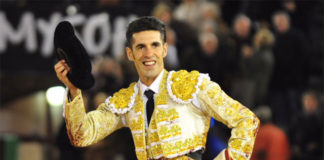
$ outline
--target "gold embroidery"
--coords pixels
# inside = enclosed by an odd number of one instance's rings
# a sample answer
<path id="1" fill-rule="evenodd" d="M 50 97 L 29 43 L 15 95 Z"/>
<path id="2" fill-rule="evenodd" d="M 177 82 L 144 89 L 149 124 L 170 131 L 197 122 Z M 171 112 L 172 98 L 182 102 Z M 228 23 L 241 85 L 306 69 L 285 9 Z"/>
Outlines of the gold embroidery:
<path id="1" fill-rule="evenodd" d="M 236 150 L 240 150 L 242 146 L 242 140 L 238 139 L 235 139 L 231 141 L 230 144 L 231 148 L 235 149 Z"/>
<path id="2" fill-rule="evenodd" d="M 144 145 L 145 139 L 144 141 L 144 136 L 143 136 L 140 134 L 133 134 L 133 137 L 135 145 L 137 149 L 141 148 L 144 149 L 145 147 L 145 143 Z"/>
<path id="3" fill-rule="evenodd" d="M 153 157 L 150 158 L 156 157 L 154 156 L 158 156 L 162 154 L 163 154 L 163 152 L 160 144 L 158 145 L 156 145 L 151 148 L 153 156 Z"/>
<path id="4" fill-rule="evenodd" d="M 159 142 L 159 137 L 157 133 L 158 132 L 153 132 L 155 133 L 150 133 L 150 135 L 149 139 L 150 143 L 154 143 Z"/>
<path id="5" fill-rule="evenodd" d="M 147 160 L 147 157 L 146 152 L 142 151 L 136 151 L 136 155 L 138 160 Z"/>
<path id="6" fill-rule="evenodd" d="M 207 93 L 209 97 L 210 98 L 214 98 L 215 97 L 217 93 L 216 90 L 210 89 L 210 91 L 209 89 Z"/>
<path id="7" fill-rule="evenodd" d="M 234 158 L 236 160 L 246 160 L 246 158 L 245 158 L 241 155 L 234 152 L 231 152 L 232 158 Z"/>
<path id="8" fill-rule="evenodd" d="M 141 118 L 136 119 L 138 120 L 132 120 L 132 122 L 130 126 L 130 127 L 132 131 L 137 131 L 145 129 L 144 128 L 144 120 Z"/>
<path id="9" fill-rule="evenodd" d="M 158 110 L 156 114 L 156 120 L 158 123 L 164 121 L 168 121 L 167 113 L 164 109 L 158 108 Z"/>
<path id="10" fill-rule="evenodd" d="M 228 116 L 233 116 L 235 111 L 233 108 L 226 107 L 225 112 Z"/>
<path id="11" fill-rule="evenodd" d="M 169 109 L 164 109 L 158 108 L 156 115 L 156 119 L 157 123 L 168 121 L 172 121 L 178 118 L 179 118 L 179 114 L 176 110 L 175 108 Z"/>
<path id="12" fill-rule="evenodd" d="M 168 113 L 169 120 L 172 121 L 178 118 L 179 118 L 179 113 L 175 110 L 177 109 L 173 108 L 169 110 Z"/>
<path id="13" fill-rule="evenodd" d="M 164 72 L 159 88 L 160 86 L 160 91 L 158 95 L 156 96 L 155 101 L 155 106 L 162 105 L 167 105 L 168 103 L 168 95 L 166 87 L 167 81 L 166 83 L 167 79 L 168 73 L 165 69 Z"/>
<path id="14" fill-rule="evenodd" d="M 163 126 L 159 128 L 159 135 L 160 139 L 166 139 L 170 137 L 170 134 L 168 134 L 168 130 L 169 131 L 167 126 Z"/>
<path id="15" fill-rule="evenodd" d="M 249 144 L 246 144 L 243 148 L 243 152 L 246 153 L 251 153 L 249 152 L 253 150 L 253 146 Z"/>
<path id="16" fill-rule="evenodd" d="M 109 103 L 114 104 L 114 105 L 117 110 L 119 109 L 123 109 L 128 107 L 130 106 L 128 106 L 134 93 L 134 85 L 136 84 L 135 82 L 131 84 L 130 87 L 121 89 L 121 90 L 115 93 L 109 101 Z"/>
<path id="17" fill-rule="evenodd" d="M 146 148 L 145 139 L 145 129 L 144 118 L 144 114 L 140 114 L 136 120 L 135 116 L 132 118 L 135 118 L 131 121 L 130 126 L 129 126 L 133 134 L 133 139 L 136 149 L 136 151 L 137 159 L 142 160 L 146 160 L 147 158 Z M 135 103 L 134 110 L 135 113 L 144 113 L 144 103 L 141 96 L 138 96 L 140 92 L 138 92 L 138 94 L 135 99 Z M 140 149 L 140 151 L 137 150 Z"/>
<path id="18" fill-rule="evenodd" d="M 239 102 L 235 101 L 231 106 L 232 108 L 238 111 L 241 107 L 241 104 Z"/>
<path id="19" fill-rule="evenodd" d="M 204 147 L 204 140 L 202 140 L 206 137 L 195 135 L 193 139 L 192 138 L 188 138 L 182 141 L 183 140 L 181 140 L 174 142 L 167 142 L 162 145 L 163 151 L 165 156 L 171 156 L 177 154 L 182 153 L 186 151 L 193 150 L 202 147 Z"/>
<path id="20" fill-rule="evenodd" d="M 131 121 L 130 126 L 132 131 L 139 131 L 143 130 L 143 133 L 139 133 L 133 132 L 134 141 L 137 151 L 136 151 L 138 159 L 157 158 L 163 154 L 163 157 L 180 156 L 173 159 L 177 159 L 184 160 L 189 158 L 185 156 L 181 156 L 183 153 L 187 153 L 188 151 L 203 148 L 206 142 L 208 127 L 207 130 L 203 135 L 197 135 L 192 138 L 183 139 L 180 137 L 182 134 L 182 130 L 180 126 L 176 121 L 180 116 L 176 108 L 162 107 L 164 106 L 159 107 L 159 105 L 167 105 L 169 97 L 166 82 L 168 75 L 166 71 L 161 82 L 159 94 L 156 95 L 155 100 L 155 110 L 153 114 L 152 120 L 147 135 L 147 139 L 145 139 L 144 120 L 144 116 L 142 117 L 143 114 L 136 119 Z M 177 78 L 179 78 L 177 82 L 173 82 L 173 87 L 182 84 L 181 88 L 177 88 L 177 93 L 183 95 L 183 100 L 187 100 L 193 98 L 193 94 L 196 90 L 196 85 L 198 80 L 199 72 L 183 73 Z M 144 113 L 144 105 L 141 96 L 136 96 L 135 102 L 134 111 Z M 143 143 L 144 145 L 144 151 L 142 151 Z M 205 124 L 209 125 L 209 121 Z M 189 93 L 183 93 L 181 92 L 188 92 Z M 186 83 L 190 81 L 192 83 Z"/>
<path id="21" fill-rule="evenodd" d="M 207 85 L 208 80 L 205 78 L 204 78 L 201 85 L 200 84 L 200 89 L 203 90 L 205 90 Z"/>
<path id="22" fill-rule="evenodd" d="M 185 156 L 180 156 L 182 157 L 178 157 L 170 159 L 171 160 L 194 160 L 192 158 Z"/>
<path id="23" fill-rule="evenodd" d="M 251 128 L 253 125 L 253 120 L 251 119 L 246 119 L 246 120 L 239 123 L 237 127 L 240 128 Z"/>
<path id="24" fill-rule="evenodd" d="M 136 104 L 134 107 L 136 113 L 140 112 L 143 113 L 143 109 L 144 103 L 141 99 L 141 96 L 136 96 L 135 104 Z"/>
<path id="25" fill-rule="evenodd" d="M 223 97 L 222 96 L 218 96 L 215 100 L 215 104 L 219 106 L 223 106 L 224 104 Z"/>
<path id="26" fill-rule="evenodd" d="M 171 125 L 171 124 L 169 125 L 165 125 L 160 127 L 158 130 L 160 140 L 163 140 L 168 138 L 173 137 L 180 135 L 181 135 L 181 127 L 179 125 L 175 124 Z"/>
<path id="27" fill-rule="evenodd" d="M 235 114 L 234 118 L 233 119 L 234 122 L 236 122 L 243 118 L 243 115 L 239 114 Z"/>
<path id="28" fill-rule="evenodd" d="M 244 137 L 245 133 L 245 130 L 239 129 L 238 129 L 233 133 L 238 137 Z"/>
<path id="29" fill-rule="evenodd" d="M 193 98 L 193 95 L 196 91 L 196 86 L 198 82 L 199 74 L 199 72 L 197 71 L 191 71 L 189 74 L 188 72 L 184 70 L 179 70 L 181 71 L 175 72 L 173 73 L 171 77 L 172 84 L 171 86 L 172 92 L 176 97 L 182 99 L 180 100 L 186 101 Z"/>
<path id="30" fill-rule="evenodd" d="M 149 129 L 153 130 L 156 130 L 157 129 L 156 120 L 153 118 L 155 117 L 153 117 L 150 123 L 150 127 L 152 127 Z"/>

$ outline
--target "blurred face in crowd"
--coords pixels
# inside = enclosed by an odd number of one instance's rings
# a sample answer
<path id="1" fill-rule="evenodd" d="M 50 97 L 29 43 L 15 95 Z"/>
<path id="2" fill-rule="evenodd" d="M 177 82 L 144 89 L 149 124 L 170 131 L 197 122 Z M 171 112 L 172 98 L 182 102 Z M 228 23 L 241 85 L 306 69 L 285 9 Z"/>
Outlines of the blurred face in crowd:
<path id="1" fill-rule="evenodd" d="M 285 1 L 287 2 L 283 2 L 283 7 L 290 12 L 295 12 L 296 8 L 296 3 L 293 1 Z"/>
<path id="2" fill-rule="evenodd" d="M 159 15 L 156 15 L 156 17 L 157 17 L 166 24 L 170 24 L 170 22 L 172 18 L 171 12 L 167 10 L 162 11 Z"/>
<path id="3" fill-rule="evenodd" d="M 290 21 L 289 23 L 288 17 L 283 14 L 278 14 L 277 16 L 276 14 L 273 20 L 274 25 L 276 30 L 280 33 L 284 33 L 288 30 L 290 26 Z"/>
<path id="4" fill-rule="evenodd" d="M 151 30 L 146 30 L 148 31 L 143 31 L 135 33 L 134 33 L 132 37 L 133 39 L 131 48 L 127 47 L 126 49 L 127 55 L 129 60 L 134 62 L 141 81 L 142 82 L 148 86 L 152 83 L 159 74 L 164 68 L 164 64 L 163 59 L 167 54 L 167 43 L 163 43 L 163 41 L 161 37 L 161 33 L 159 31 Z"/>
<path id="5" fill-rule="evenodd" d="M 213 35 L 215 34 L 210 33 L 205 35 L 204 36 L 202 42 L 201 40 L 201 45 L 204 52 L 207 56 L 211 56 L 215 54 L 217 52 L 218 48 L 218 40 L 217 36 Z"/>
<path id="6" fill-rule="evenodd" d="M 249 20 L 246 18 L 240 18 L 236 20 L 234 25 L 235 33 L 240 37 L 247 37 L 249 35 L 250 31 L 251 23 L 250 25 L 250 20 Z"/>
<path id="7" fill-rule="evenodd" d="M 318 106 L 318 102 L 316 98 L 313 94 L 307 94 L 303 96 L 303 107 L 304 109 L 307 114 L 311 114 L 315 112 L 316 111 Z"/>

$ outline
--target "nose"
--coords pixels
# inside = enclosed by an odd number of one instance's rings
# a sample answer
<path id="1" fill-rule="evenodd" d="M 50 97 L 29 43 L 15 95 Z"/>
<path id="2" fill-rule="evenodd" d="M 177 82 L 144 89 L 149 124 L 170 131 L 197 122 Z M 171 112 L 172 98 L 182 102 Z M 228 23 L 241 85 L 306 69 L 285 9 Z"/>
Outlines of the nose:
<path id="1" fill-rule="evenodd" d="M 148 57 L 149 58 L 153 56 L 153 51 L 151 47 L 147 47 L 144 53 L 145 57 Z"/>

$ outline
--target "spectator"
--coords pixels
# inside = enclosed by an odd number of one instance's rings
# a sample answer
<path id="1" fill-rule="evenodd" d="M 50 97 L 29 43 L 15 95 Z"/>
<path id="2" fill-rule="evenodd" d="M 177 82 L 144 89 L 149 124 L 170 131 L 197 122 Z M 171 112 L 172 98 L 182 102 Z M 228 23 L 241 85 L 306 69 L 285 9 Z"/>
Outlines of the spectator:
<path id="1" fill-rule="evenodd" d="M 251 27 L 252 23 L 250 19 L 250 18 L 243 14 L 238 14 L 234 20 L 234 38 L 235 36 L 237 40 L 242 43 L 251 43 L 251 38 L 252 36 L 251 31 Z"/>
<path id="2" fill-rule="evenodd" d="M 197 24 L 199 24 L 199 29 L 200 31 L 207 30 L 213 31 L 215 33 L 219 35 L 219 34 L 226 35 L 228 34 L 229 30 L 227 25 L 222 18 L 221 13 L 221 9 L 218 3 L 213 2 L 209 1 L 206 1 L 202 3 L 199 10 L 200 14 L 200 18 Z"/>
<path id="3" fill-rule="evenodd" d="M 199 27 L 199 23 L 196 23 L 201 19 L 199 10 L 201 5 L 201 1 L 199 0 L 182 0 L 182 3 L 179 3 L 181 4 L 177 6 L 174 12 L 175 19 L 182 21 L 184 21 L 188 23 L 196 29 L 200 28 Z"/>
<path id="4" fill-rule="evenodd" d="M 252 30 L 251 24 L 252 25 L 250 18 L 243 14 L 238 14 L 234 20 L 233 29 L 233 33 L 231 34 L 231 38 L 234 42 L 232 47 L 236 50 L 233 52 L 235 53 L 232 68 L 232 75 L 233 73 L 232 80 L 232 84 L 231 95 L 242 102 L 243 104 L 248 106 L 247 102 L 244 97 L 245 95 L 244 93 L 243 96 L 241 90 L 240 92 L 242 86 L 250 86 L 252 85 L 243 80 L 242 74 L 239 69 L 239 63 L 242 59 L 242 55 L 248 54 L 252 54 L 246 52 L 251 52 L 253 51 L 252 46 L 252 39 L 253 35 Z"/>
<path id="5" fill-rule="evenodd" d="M 249 84 L 244 86 L 245 88 L 240 95 L 241 95 L 243 101 L 247 102 L 247 105 L 254 106 L 264 105 L 266 103 L 266 99 L 268 91 L 268 86 L 274 63 L 274 60 L 272 51 L 272 47 L 274 43 L 274 37 L 272 33 L 266 28 L 261 28 L 255 35 L 253 40 L 254 46 L 253 50 L 243 52 L 242 58 L 240 64 L 240 69 L 242 72 L 242 80 Z M 244 49 L 249 49 L 248 47 Z"/>
<path id="6" fill-rule="evenodd" d="M 158 3 L 152 11 L 152 15 L 155 16 L 165 23 L 167 27 L 167 35 L 169 47 L 168 51 L 168 55 L 172 56 L 166 58 L 166 64 L 168 69 L 175 69 L 180 68 L 189 70 L 198 69 L 197 53 L 199 47 L 197 39 L 197 30 L 189 23 L 183 20 L 176 19 L 174 15 L 170 6 L 165 3 Z M 170 61 L 174 56 L 177 60 Z M 174 52 L 170 54 L 169 52 Z"/>
<path id="7" fill-rule="evenodd" d="M 302 101 L 303 111 L 297 118 L 294 122 L 290 131 L 290 136 L 292 140 L 293 152 L 293 158 L 297 160 L 303 160 L 305 159 L 310 160 L 314 160 L 323 159 L 323 111 L 323 107 L 319 100 L 318 94 L 314 91 L 305 91 L 302 97 Z"/>
<path id="8" fill-rule="evenodd" d="M 171 9 L 167 4 L 163 3 L 160 3 L 156 5 L 156 6 L 153 10 L 152 15 L 157 17 L 166 24 L 167 24 L 167 33 L 166 31 L 167 37 L 166 35 L 168 46 L 168 51 L 167 55 L 165 59 L 166 66 L 165 67 L 170 70 L 175 70 L 179 68 L 180 67 L 180 63 L 178 57 L 178 50 L 176 46 L 177 38 L 177 36 L 173 28 L 171 28 L 170 24 L 173 22 Z"/>
<path id="9" fill-rule="evenodd" d="M 248 17 L 244 14 L 238 14 L 234 20 L 233 27 L 233 31 L 231 35 L 232 39 L 235 41 L 236 55 L 238 60 L 240 56 L 240 55 L 243 50 L 243 46 L 246 46 L 251 47 L 253 33 L 252 32 L 252 23 L 249 17 Z"/>
<path id="10" fill-rule="evenodd" d="M 306 43 L 304 38 L 301 33 L 291 27 L 289 17 L 285 12 L 276 12 L 273 16 L 273 24 L 276 30 L 275 35 L 276 41 L 273 52 L 274 54 L 275 64 L 272 78 L 271 82 L 271 106 L 273 110 L 274 114 L 274 122 L 286 130 L 294 116 L 301 112 L 299 101 L 301 91 L 306 84 L 307 77 L 305 64 L 307 63 L 307 58 L 305 57 L 305 53 Z"/>
<path id="11" fill-rule="evenodd" d="M 109 94 L 115 92 L 117 88 L 122 87 L 124 82 L 124 75 L 123 70 L 120 63 L 117 61 L 109 57 L 98 57 L 94 62 L 94 73 L 96 81 L 96 83 L 93 89 L 95 93 L 99 88 L 100 88 L 99 92 L 103 92 Z"/>
<path id="12" fill-rule="evenodd" d="M 166 68 L 170 70 L 175 70 L 179 68 L 180 67 L 180 63 L 178 57 L 178 51 L 176 45 L 176 36 L 175 32 L 171 28 L 167 28 L 166 35 L 167 33 L 167 40 L 166 40 L 168 44 L 168 49 L 166 59 L 165 57 Z"/>
<path id="13" fill-rule="evenodd" d="M 201 68 L 199 68 L 201 72 L 209 73 L 210 78 L 214 81 L 223 86 L 223 88 L 227 93 L 229 89 L 229 85 L 227 81 L 227 77 L 229 77 L 231 66 L 234 62 L 233 61 L 232 55 L 226 44 L 226 43 L 215 34 L 210 32 L 204 32 L 206 33 L 201 33 L 199 39 L 201 50 L 199 55 L 200 67 Z"/>
<path id="14" fill-rule="evenodd" d="M 280 128 L 271 122 L 271 118 L 272 116 L 270 108 L 266 106 L 260 106 L 255 110 L 255 114 L 260 118 L 261 123 L 256 139 L 253 152 L 252 155 L 251 160 L 289 160 L 290 154 L 290 149 L 288 139 L 286 133 Z"/>

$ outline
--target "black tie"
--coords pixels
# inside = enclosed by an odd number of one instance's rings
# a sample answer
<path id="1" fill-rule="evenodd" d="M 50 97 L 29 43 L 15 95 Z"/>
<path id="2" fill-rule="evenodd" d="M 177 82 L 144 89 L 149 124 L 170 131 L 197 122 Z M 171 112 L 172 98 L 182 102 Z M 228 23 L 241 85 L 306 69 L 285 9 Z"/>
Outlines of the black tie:
<path id="1" fill-rule="evenodd" d="M 148 99 L 148 100 L 146 104 L 146 107 L 147 119 L 149 125 L 150 121 L 154 108 L 154 98 L 153 100 L 154 91 L 150 90 L 146 90 L 144 93 L 145 95 Z"/>

